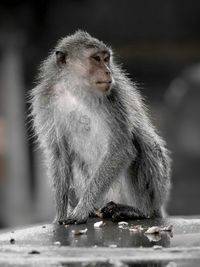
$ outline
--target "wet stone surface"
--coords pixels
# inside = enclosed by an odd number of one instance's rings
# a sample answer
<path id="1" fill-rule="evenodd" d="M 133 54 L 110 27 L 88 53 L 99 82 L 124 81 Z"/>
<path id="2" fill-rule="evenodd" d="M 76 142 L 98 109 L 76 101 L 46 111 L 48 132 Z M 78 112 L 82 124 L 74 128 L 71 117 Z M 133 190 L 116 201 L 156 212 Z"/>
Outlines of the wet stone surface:
<path id="1" fill-rule="evenodd" d="M 87 224 L 64 226 L 66 225 L 50 224 L 37 225 L 21 229 L 13 229 L 9 231 L 0 232 L 0 266 L 35 266 L 35 264 L 42 266 L 141 266 L 165 266 L 169 267 L 182 266 L 200 266 L 200 217 L 169 217 L 171 218 L 156 220 L 142 220 L 128 221 L 128 225 L 119 225 L 106 219 L 101 227 L 94 227 L 94 223 L 101 220 L 92 218 L 88 220 Z M 146 230 L 150 227 L 154 226 L 165 227 L 173 224 L 172 231 L 162 231 L 156 234 L 145 234 Z M 136 224 L 141 226 L 135 230 Z"/>

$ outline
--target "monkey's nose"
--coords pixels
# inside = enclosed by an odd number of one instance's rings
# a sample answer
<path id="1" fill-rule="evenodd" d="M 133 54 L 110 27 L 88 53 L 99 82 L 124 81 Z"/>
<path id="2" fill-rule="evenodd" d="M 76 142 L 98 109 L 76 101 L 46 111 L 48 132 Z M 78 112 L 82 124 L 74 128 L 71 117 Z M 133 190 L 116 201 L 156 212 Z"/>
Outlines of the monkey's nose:
<path id="1" fill-rule="evenodd" d="M 110 75 L 111 73 L 111 72 L 108 66 L 106 64 L 105 66 L 105 71 L 106 75 Z"/>

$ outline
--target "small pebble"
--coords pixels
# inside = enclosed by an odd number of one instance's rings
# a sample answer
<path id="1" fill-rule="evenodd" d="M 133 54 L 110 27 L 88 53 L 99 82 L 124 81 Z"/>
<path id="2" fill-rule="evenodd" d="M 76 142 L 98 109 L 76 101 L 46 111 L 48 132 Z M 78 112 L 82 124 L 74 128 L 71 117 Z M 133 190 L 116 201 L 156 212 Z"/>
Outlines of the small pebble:
<path id="1" fill-rule="evenodd" d="M 94 223 L 94 228 L 99 228 L 104 225 L 104 222 L 103 221 L 99 221 L 99 222 Z"/>
<path id="2" fill-rule="evenodd" d="M 15 244 L 15 239 L 13 238 L 11 238 L 10 241 L 11 244 Z"/>
<path id="3" fill-rule="evenodd" d="M 129 231 L 135 233 L 139 233 L 141 231 L 137 230 L 139 229 L 129 228 Z"/>
<path id="4" fill-rule="evenodd" d="M 144 233 L 147 234 L 159 234 L 160 232 L 160 227 L 156 226 L 155 226 L 148 228 L 148 230 Z"/>
<path id="5" fill-rule="evenodd" d="M 161 240 L 161 235 L 157 233 L 155 234 L 146 234 L 146 236 L 150 242 L 157 242 Z"/>
<path id="6" fill-rule="evenodd" d="M 56 241 L 55 240 L 54 245 L 59 246 L 61 246 L 61 242 L 60 241 Z"/>
<path id="7" fill-rule="evenodd" d="M 42 228 L 46 228 L 45 224 L 44 226 L 43 224 Z"/>
<path id="8" fill-rule="evenodd" d="M 33 250 L 28 253 L 29 254 L 40 254 L 40 252 L 36 250 Z"/>
<path id="9" fill-rule="evenodd" d="M 119 224 L 117 225 L 122 226 L 127 226 L 129 224 L 127 222 L 123 221 L 117 223 Z"/>
<path id="10" fill-rule="evenodd" d="M 75 235 L 81 235 L 86 234 L 88 229 L 86 228 L 82 230 L 72 230 L 72 233 Z"/>
<path id="11" fill-rule="evenodd" d="M 118 228 L 121 229 L 127 229 L 127 226 L 119 225 Z"/>
<path id="12" fill-rule="evenodd" d="M 129 231 L 137 233 L 138 232 L 140 232 L 145 229 L 141 227 L 143 226 L 139 225 L 134 225 L 136 226 L 131 226 L 129 229 Z"/>
<path id="13" fill-rule="evenodd" d="M 161 250 L 163 247 L 159 245 L 154 245 L 153 248 L 155 250 Z"/>
<path id="14" fill-rule="evenodd" d="M 173 229 L 173 225 L 169 225 L 160 229 L 162 230 L 160 231 L 166 231 L 171 232 Z"/>
<path id="15" fill-rule="evenodd" d="M 116 248 L 118 246 L 116 244 L 112 244 L 108 246 L 111 248 Z"/>

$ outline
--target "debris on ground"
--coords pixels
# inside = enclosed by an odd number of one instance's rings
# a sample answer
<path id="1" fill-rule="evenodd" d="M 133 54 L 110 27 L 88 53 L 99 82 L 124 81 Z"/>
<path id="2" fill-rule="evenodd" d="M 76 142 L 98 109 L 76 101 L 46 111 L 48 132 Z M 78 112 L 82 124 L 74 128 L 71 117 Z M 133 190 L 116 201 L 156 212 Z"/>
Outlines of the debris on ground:
<path id="1" fill-rule="evenodd" d="M 72 233 L 75 235 L 82 235 L 87 233 L 88 229 L 86 228 L 84 229 L 80 230 L 82 229 L 78 230 L 72 230 Z"/>
<path id="2" fill-rule="evenodd" d="M 121 229 L 128 229 L 128 226 L 119 225 L 118 228 Z"/>
<path id="3" fill-rule="evenodd" d="M 36 250 L 33 250 L 28 253 L 29 254 L 40 254 L 40 252 Z"/>
<path id="4" fill-rule="evenodd" d="M 124 221 L 120 221 L 122 222 L 118 222 L 118 228 L 121 229 L 127 229 L 128 227 L 128 223 Z"/>
<path id="5" fill-rule="evenodd" d="M 134 225 L 136 226 L 131 226 L 129 229 L 129 231 L 137 233 L 138 232 L 140 232 L 144 230 L 145 229 L 141 226 L 143 225 Z"/>
<path id="6" fill-rule="evenodd" d="M 148 230 L 144 233 L 147 234 L 157 234 L 161 232 L 159 231 L 163 231 L 172 232 L 173 228 L 173 225 L 167 225 L 169 226 L 161 227 L 157 226 L 153 226 L 147 229 Z"/>
<path id="7" fill-rule="evenodd" d="M 145 233 L 146 234 L 159 234 L 160 232 L 160 227 L 156 226 L 151 226 L 153 227 L 149 227 Z"/>
<path id="8" fill-rule="evenodd" d="M 146 234 L 144 235 L 148 238 L 149 242 L 157 242 L 161 240 L 161 235 L 159 234 Z"/>
<path id="9" fill-rule="evenodd" d="M 15 239 L 13 238 L 11 238 L 10 241 L 11 244 L 15 244 Z"/>
<path id="10" fill-rule="evenodd" d="M 122 226 L 128 226 L 128 223 L 124 221 L 122 221 L 117 223 L 119 224 L 117 225 Z"/>
<path id="11" fill-rule="evenodd" d="M 166 231 L 171 232 L 173 229 L 173 225 L 172 224 L 161 228 L 160 230 L 162 231 Z"/>
<path id="12" fill-rule="evenodd" d="M 161 250 L 163 247 L 160 245 L 154 245 L 153 248 L 155 250 Z"/>
<path id="13" fill-rule="evenodd" d="M 53 244 L 57 246 L 61 246 L 61 242 L 59 241 L 55 241 Z"/>
<path id="14" fill-rule="evenodd" d="M 103 226 L 104 225 L 106 224 L 102 221 L 97 221 L 99 222 L 94 223 L 94 228 L 99 228 Z"/>
<path id="15" fill-rule="evenodd" d="M 118 246 L 115 244 L 110 244 L 109 247 L 112 248 L 116 248 Z"/>

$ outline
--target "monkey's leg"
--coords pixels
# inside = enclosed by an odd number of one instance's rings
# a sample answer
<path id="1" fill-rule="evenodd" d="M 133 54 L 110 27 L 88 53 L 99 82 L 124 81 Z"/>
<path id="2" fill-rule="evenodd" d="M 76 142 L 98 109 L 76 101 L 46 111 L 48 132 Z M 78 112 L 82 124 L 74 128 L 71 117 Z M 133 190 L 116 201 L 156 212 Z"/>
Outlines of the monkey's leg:
<path id="1" fill-rule="evenodd" d="M 99 211 L 102 218 L 110 218 L 114 221 L 126 220 L 133 219 L 143 219 L 147 217 L 142 213 L 142 212 L 135 208 L 131 206 L 121 204 L 117 204 L 111 201 L 112 202 L 107 203 L 104 207 L 99 210 L 101 211 Z"/>
<path id="2" fill-rule="evenodd" d="M 65 181 L 61 179 L 63 178 L 61 175 L 59 176 L 55 176 L 56 181 L 54 181 L 55 196 L 56 204 L 56 217 L 54 221 L 60 223 L 58 224 L 62 224 L 67 220 L 68 202 L 69 185 L 63 182 Z M 60 171 L 61 166 L 59 161 L 58 164 L 57 175 Z"/>
<path id="3" fill-rule="evenodd" d="M 54 222 L 58 222 L 60 224 L 64 224 L 67 219 L 68 202 L 68 195 L 66 194 L 64 194 L 61 200 L 60 198 L 56 196 L 56 213 L 57 211 L 56 217 L 54 221 Z M 60 191 L 59 187 L 58 190 L 59 191 Z"/>

